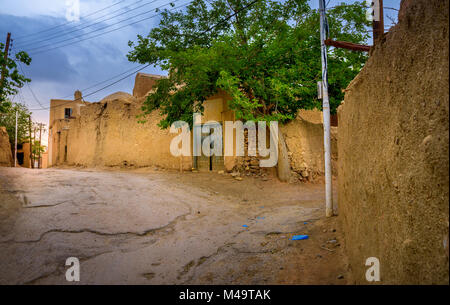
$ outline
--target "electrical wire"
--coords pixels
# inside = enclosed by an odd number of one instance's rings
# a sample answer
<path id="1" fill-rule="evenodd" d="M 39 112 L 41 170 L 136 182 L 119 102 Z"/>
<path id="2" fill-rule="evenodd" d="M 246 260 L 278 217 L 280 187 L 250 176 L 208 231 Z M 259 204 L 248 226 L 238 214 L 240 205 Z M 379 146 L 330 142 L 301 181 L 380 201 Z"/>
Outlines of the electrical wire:
<path id="1" fill-rule="evenodd" d="M 45 108 L 35 94 L 30 85 L 29 82 L 26 82 L 26 84 L 32 95 L 34 99 L 39 105 L 43 110 Z M 24 70 L 20 61 L 16 61 L 18 62 L 18 65 L 23 75 L 26 77 Z M 15 52 L 12 53 L 16 54 Z"/>
<path id="2" fill-rule="evenodd" d="M 32 44 L 38 44 L 43 42 L 50 41 L 56 38 L 65 36 L 71 33 L 83 30 L 83 29 L 94 26 L 95 25 L 100 24 L 115 18 L 129 13 L 135 10 L 148 5 L 156 2 L 161 0 L 154 0 L 152 1 L 144 4 L 121 13 L 110 17 L 104 20 L 98 21 L 91 24 L 86 25 L 82 27 L 78 27 L 68 32 L 59 32 L 52 36 L 40 40 L 29 42 L 23 43 L 25 44 L 20 44 L 20 48 L 26 48 L 26 46 L 28 46 Z M 109 15 L 106 15 L 99 18 L 98 19 L 102 18 Z M 135 2 L 138 3 L 142 1 L 142 0 Z M 122 8 L 117 11 L 124 9 Z M 128 18 L 132 18 L 134 17 L 130 17 Z"/>
<path id="3" fill-rule="evenodd" d="M 119 74 L 108 79 L 91 86 L 87 88 L 82 89 L 82 91 L 95 87 L 110 80 L 122 75 L 131 71 L 133 71 L 132 73 L 128 74 L 124 77 L 93 92 L 87 94 L 83 96 L 83 98 L 89 96 L 93 95 L 93 94 L 105 89 L 131 76 L 149 66 L 149 64 L 147 65 L 141 65 L 137 68 L 135 67 L 131 69 L 125 71 Z M 73 102 L 74 101 L 70 101 L 68 102 L 60 105 L 43 107 L 40 109 L 29 109 L 34 111 L 43 110 L 47 110 L 52 108 L 56 108 Z M 72 94 L 63 97 L 59 99 L 63 99 L 72 96 Z"/>
<path id="4" fill-rule="evenodd" d="M 27 37 L 50 31 L 51 30 L 55 29 L 74 22 L 75 21 L 68 21 L 68 22 L 49 28 L 33 33 L 20 36 L 19 36 L 15 39 L 21 39 L 19 38 Z M 119 4 L 127 0 L 122 0 L 104 8 L 91 13 L 83 17 L 84 18 L 86 18 L 93 15 L 97 13 L 105 10 L 109 8 Z"/>
<path id="5" fill-rule="evenodd" d="M 26 51 L 28 52 L 36 54 L 44 52 L 73 44 L 89 39 L 90 39 L 112 32 L 138 23 L 155 17 L 161 14 L 160 13 L 150 16 L 128 24 L 126 24 L 115 29 L 110 30 L 93 36 L 82 39 L 66 44 L 52 48 L 46 48 L 52 46 L 52 45 L 76 39 L 92 33 L 100 31 L 106 29 L 135 17 L 142 15 L 147 14 L 153 11 L 157 11 L 164 6 L 171 5 L 171 3 L 167 3 L 155 9 L 150 10 L 122 20 L 101 28 L 69 38 L 55 42 L 50 44 L 44 45 L 29 49 Z M 174 10 L 188 5 L 189 3 L 181 5 L 170 10 Z M 181 0 L 174 0 L 173 3 L 180 1 Z M 33 52 L 33 50 L 38 50 L 37 52 Z"/>

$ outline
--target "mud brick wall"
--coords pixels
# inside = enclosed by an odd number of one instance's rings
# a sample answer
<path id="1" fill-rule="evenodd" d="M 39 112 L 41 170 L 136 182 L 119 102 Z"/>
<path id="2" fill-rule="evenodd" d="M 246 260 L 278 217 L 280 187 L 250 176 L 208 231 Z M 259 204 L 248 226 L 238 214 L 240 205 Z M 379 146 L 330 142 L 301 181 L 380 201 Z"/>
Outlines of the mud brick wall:
<path id="1" fill-rule="evenodd" d="M 381 284 L 424 284 L 449 283 L 448 249 L 449 193 L 449 85 L 449 46 L 448 19 L 449 1 L 435 0 L 401 1 L 398 24 L 376 43 L 364 68 L 347 88 L 344 103 L 339 107 L 338 168 L 339 217 L 342 222 L 351 269 L 356 283 L 367 284 L 365 260 L 369 257 L 376 257 L 380 260 Z"/>
<path id="2" fill-rule="evenodd" d="M 0 127 L 0 167 L 9 167 L 13 165 L 13 161 L 12 157 L 11 146 L 9 141 L 9 137 L 5 127 Z"/>

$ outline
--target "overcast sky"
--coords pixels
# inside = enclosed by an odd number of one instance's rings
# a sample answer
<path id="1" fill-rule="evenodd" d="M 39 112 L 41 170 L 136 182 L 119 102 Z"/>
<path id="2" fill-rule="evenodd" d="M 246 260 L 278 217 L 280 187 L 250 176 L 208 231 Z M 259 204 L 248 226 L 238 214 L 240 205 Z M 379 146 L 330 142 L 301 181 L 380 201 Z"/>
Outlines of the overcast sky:
<path id="1" fill-rule="evenodd" d="M 84 89 L 131 69 L 140 65 L 128 62 L 126 55 L 130 49 L 127 44 L 129 40 L 135 41 L 137 34 L 146 35 L 152 27 L 156 26 L 159 20 L 154 11 L 156 7 L 170 8 L 168 0 L 79 0 L 80 20 L 69 22 L 67 18 L 69 3 L 75 0 L 0 0 L 0 40 L 5 41 L 7 32 L 11 32 L 13 41 L 12 51 L 27 50 L 33 59 L 30 66 L 23 65 L 25 75 L 33 80 L 29 86 L 24 86 L 13 100 L 24 103 L 33 111 L 33 120 L 48 124 L 49 110 L 40 110 L 39 102 L 47 108 L 51 98 L 70 98 L 78 88 L 85 95 L 120 78 L 116 78 L 90 89 Z M 135 77 L 130 77 L 108 88 L 86 98 L 87 101 L 97 101 L 114 92 L 123 91 L 131 93 Z M 142 19 L 146 20 L 79 43 L 78 40 L 108 31 Z M 400 0 L 384 0 L 384 6 L 398 9 Z M 156 74 L 164 74 L 159 68 L 149 67 L 141 71 Z M 353 0 L 342 1 L 330 0 L 328 6 L 333 6 L 343 2 L 352 4 Z M 191 0 L 171 0 L 177 7 L 186 4 Z M 391 10 L 385 10 L 385 14 L 396 18 L 398 12 Z M 309 0 L 312 6 L 317 7 L 317 0 Z M 71 44 L 53 50 L 49 49 L 66 44 Z M 389 18 L 384 22 L 389 25 Z M 96 30 L 100 31 L 87 34 Z"/>

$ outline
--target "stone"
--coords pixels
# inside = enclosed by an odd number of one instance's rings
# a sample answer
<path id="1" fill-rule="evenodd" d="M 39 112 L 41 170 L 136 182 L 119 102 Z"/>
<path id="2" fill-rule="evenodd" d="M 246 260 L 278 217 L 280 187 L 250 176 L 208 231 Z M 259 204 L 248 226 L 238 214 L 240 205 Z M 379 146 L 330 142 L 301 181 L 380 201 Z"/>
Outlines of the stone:
<path id="1" fill-rule="evenodd" d="M 250 165 L 256 166 L 259 167 L 259 160 L 254 159 L 250 161 Z"/>
<path id="2" fill-rule="evenodd" d="M 235 180 L 240 181 L 244 180 L 243 179 L 242 177 L 235 177 Z"/>

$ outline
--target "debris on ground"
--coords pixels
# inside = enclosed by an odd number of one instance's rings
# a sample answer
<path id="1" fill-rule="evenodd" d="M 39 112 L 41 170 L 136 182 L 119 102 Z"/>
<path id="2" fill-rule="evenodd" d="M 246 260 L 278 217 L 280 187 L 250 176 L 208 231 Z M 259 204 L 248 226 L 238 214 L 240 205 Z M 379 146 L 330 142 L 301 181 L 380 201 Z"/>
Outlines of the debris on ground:
<path id="1" fill-rule="evenodd" d="M 309 238 L 309 236 L 307 235 L 294 235 L 292 238 L 292 240 L 304 240 Z"/>
<path id="2" fill-rule="evenodd" d="M 321 248 L 330 252 L 334 252 L 336 250 L 329 249 L 323 246 L 321 246 Z"/>

